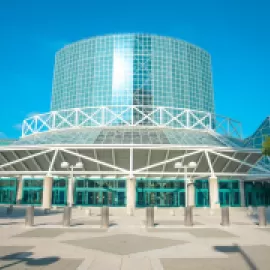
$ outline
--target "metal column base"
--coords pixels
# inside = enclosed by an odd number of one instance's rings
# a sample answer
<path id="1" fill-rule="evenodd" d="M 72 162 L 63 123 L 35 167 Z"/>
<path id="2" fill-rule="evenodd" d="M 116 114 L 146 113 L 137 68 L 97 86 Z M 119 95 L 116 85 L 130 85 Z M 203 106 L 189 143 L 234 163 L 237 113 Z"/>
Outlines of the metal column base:
<path id="1" fill-rule="evenodd" d="M 146 210 L 146 227 L 154 227 L 154 207 L 147 207 Z"/>
<path id="2" fill-rule="evenodd" d="M 230 226 L 229 210 L 229 207 L 222 207 L 221 210 L 221 225 L 224 226 Z"/>
<path id="3" fill-rule="evenodd" d="M 104 205 L 101 209 L 101 228 L 108 228 L 109 226 L 109 207 L 105 206 Z"/>
<path id="4" fill-rule="evenodd" d="M 28 206 L 26 210 L 25 222 L 25 226 L 30 226 L 30 227 L 34 225 L 34 206 Z"/>
<path id="5" fill-rule="evenodd" d="M 64 206 L 63 221 L 63 226 L 65 227 L 69 227 L 71 224 L 71 219 L 72 207 L 66 206 L 65 208 Z"/>
<path id="6" fill-rule="evenodd" d="M 193 226 L 193 206 L 188 206 L 186 207 L 185 208 L 185 218 L 184 222 L 185 226 Z"/>
<path id="7" fill-rule="evenodd" d="M 258 212 L 259 226 L 263 226 L 261 227 L 267 226 L 266 211 L 266 207 L 262 206 L 260 207 L 258 207 Z"/>

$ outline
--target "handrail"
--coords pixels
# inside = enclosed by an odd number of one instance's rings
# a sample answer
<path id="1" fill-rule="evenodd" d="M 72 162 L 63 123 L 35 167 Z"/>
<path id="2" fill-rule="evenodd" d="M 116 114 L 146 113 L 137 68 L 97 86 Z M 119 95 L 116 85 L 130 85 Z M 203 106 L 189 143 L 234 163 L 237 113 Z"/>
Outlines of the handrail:
<path id="1" fill-rule="evenodd" d="M 95 127 L 124 126 L 129 127 L 143 126 L 158 127 L 169 127 L 179 129 L 185 128 L 186 129 L 213 130 L 224 135 L 238 138 L 242 138 L 242 132 L 241 123 L 230 118 L 202 111 L 179 108 L 154 106 L 140 105 L 111 105 L 107 106 L 76 108 L 53 111 L 47 113 L 34 115 L 24 120 L 22 126 L 22 137 L 43 132 L 50 131 L 72 128 Z"/>

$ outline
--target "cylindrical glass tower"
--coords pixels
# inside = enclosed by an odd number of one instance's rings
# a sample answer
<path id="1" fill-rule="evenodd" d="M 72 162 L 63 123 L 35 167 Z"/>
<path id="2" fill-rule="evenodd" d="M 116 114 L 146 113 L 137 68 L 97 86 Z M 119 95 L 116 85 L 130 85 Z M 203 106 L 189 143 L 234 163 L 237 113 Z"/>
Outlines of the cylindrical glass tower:
<path id="1" fill-rule="evenodd" d="M 83 40 L 67 46 L 57 52 L 56 57 L 51 109 L 56 110 L 97 106 L 118 106 L 127 105 L 184 108 L 214 113 L 214 106 L 210 55 L 202 49 L 186 42 L 172 38 L 145 34 L 118 34 L 95 37 Z"/>

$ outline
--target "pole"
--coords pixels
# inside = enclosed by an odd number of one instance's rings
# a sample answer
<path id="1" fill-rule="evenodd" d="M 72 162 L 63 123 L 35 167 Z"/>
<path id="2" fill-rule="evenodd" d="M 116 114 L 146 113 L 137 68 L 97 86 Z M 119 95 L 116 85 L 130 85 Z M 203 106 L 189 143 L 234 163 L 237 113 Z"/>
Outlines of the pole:
<path id="1" fill-rule="evenodd" d="M 70 173 L 69 188 L 69 201 L 68 203 L 71 208 L 73 204 L 72 198 L 73 196 L 73 171 L 74 167 L 72 166 L 70 166 Z"/>
<path id="2" fill-rule="evenodd" d="M 187 168 L 185 165 L 184 169 L 184 173 L 185 183 L 185 207 L 189 206 L 188 205 L 187 201 L 188 203 L 188 195 L 187 180 Z"/>

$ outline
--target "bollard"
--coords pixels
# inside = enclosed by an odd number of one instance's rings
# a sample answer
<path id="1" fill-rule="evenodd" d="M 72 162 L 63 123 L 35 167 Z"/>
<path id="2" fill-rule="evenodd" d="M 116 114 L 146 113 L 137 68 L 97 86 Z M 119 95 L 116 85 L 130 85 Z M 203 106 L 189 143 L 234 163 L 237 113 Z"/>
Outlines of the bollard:
<path id="1" fill-rule="evenodd" d="M 221 225 L 224 226 L 229 226 L 230 224 L 229 211 L 229 207 L 222 207 L 221 210 Z"/>
<path id="2" fill-rule="evenodd" d="M 258 212 L 259 226 L 267 226 L 266 212 L 266 208 L 264 206 L 260 206 L 259 208 L 258 206 Z"/>
<path id="3" fill-rule="evenodd" d="M 193 226 L 193 206 L 188 206 L 186 207 L 185 208 L 185 218 L 184 222 L 185 226 Z"/>
<path id="4" fill-rule="evenodd" d="M 66 206 L 65 208 L 64 206 L 63 221 L 63 226 L 65 227 L 69 227 L 71 224 L 71 217 L 72 207 Z"/>
<path id="5" fill-rule="evenodd" d="M 154 208 L 152 207 L 147 207 L 146 210 L 146 227 L 154 227 Z"/>
<path id="6" fill-rule="evenodd" d="M 50 209 L 46 208 L 45 210 L 44 208 L 44 215 L 46 215 L 50 214 Z"/>
<path id="7" fill-rule="evenodd" d="M 87 208 L 85 211 L 86 216 L 91 216 L 91 208 Z"/>
<path id="8" fill-rule="evenodd" d="M 101 209 L 101 228 L 108 228 L 109 226 L 109 207 L 107 206 L 103 206 Z"/>
<path id="9" fill-rule="evenodd" d="M 28 206 L 26 210 L 25 222 L 25 226 L 30 226 L 30 227 L 34 225 L 34 206 Z"/>
<path id="10" fill-rule="evenodd" d="M 6 212 L 7 215 L 11 215 L 13 212 L 13 205 L 9 205 L 9 207 L 7 207 Z"/>

